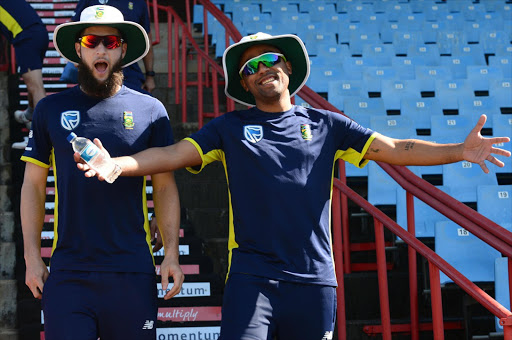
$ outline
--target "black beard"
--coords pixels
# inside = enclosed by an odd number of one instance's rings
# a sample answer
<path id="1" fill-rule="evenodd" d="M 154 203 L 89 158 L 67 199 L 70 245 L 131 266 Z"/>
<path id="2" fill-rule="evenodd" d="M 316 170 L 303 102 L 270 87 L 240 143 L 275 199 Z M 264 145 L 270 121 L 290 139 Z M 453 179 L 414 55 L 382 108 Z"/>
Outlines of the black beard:
<path id="1" fill-rule="evenodd" d="M 103 99 L 113 96 L 116 92 L 119 86 L 121 86 L 123 82 L 123 74 L 121 66 L 121 60 L 114 64 L 110 73 L 105 81 L 101 82 L 96 79 L 93 74 L 93 70 L 80 60 L 78 66 L 78 82 L 82 90 L 88 95 Z"/>

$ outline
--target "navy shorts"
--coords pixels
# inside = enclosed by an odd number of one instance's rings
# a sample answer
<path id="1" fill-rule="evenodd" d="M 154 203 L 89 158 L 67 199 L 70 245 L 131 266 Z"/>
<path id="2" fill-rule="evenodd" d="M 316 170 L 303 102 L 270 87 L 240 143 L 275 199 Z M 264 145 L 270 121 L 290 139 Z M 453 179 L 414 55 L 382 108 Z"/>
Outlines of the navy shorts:
<path id="1" fill-rule="evenodd" d="M 125 273 L 66 271 L 52 271 L 44 285 L 42 303 L 44 315 L 45 340 L 95 340 L 99 337 L 103 340 L 124 340 L 129 339 L 152 340 L 156 339 L 157 301 L 156 275 L 141 273 Z"/>
<path id="2" fill-rule="evenodd" d="M 42 69 L 43 65 L 43 61 L 49 44 L 48 32 L 44 25 L 32 25 L 21 32 L 13 41 L 13 45 L 15 50 L 15 54 L 18 73 L 23 74 L 32 70 Z"/>
<path id="3" fill-rule="evenodd" d="M 226 285 L 223 302 L 220 340 L 273 340 L 275 337 L 280 340 L 295 340 L 299 339 L 318 340 L 332 339 L 336 315 L 336 288 L 329 286 L 313 285 L 271 280 L 266 278 L 241 274 L 234 274 L 229 277 Z"/>

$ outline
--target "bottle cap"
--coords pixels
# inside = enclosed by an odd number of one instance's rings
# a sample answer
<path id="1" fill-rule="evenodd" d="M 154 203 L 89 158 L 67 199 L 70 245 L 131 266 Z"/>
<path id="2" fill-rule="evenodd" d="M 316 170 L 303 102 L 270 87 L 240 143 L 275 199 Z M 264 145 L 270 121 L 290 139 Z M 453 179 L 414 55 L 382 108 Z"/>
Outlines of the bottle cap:
<path id="1" fill-rule="evenodd" d="M 67 139 L 69 143 L 70 142 L 75 138 L 78 136 L 73 132 L 72 132 L 68 135 Z"/>

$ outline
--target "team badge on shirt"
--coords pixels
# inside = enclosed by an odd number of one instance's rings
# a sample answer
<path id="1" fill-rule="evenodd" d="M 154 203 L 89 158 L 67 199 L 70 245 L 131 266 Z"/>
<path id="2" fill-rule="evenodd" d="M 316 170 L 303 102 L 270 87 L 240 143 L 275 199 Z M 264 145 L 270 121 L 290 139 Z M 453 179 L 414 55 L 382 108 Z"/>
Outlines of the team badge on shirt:
<path id="1" fill-rule="evenodd" d="M 72 110 L 73 111 L 66 111 L 61 113 L 61 126 L 67 130 L 70 131 L 77 127 L 79 125 L 80 119 L 80 113 L 81 112 Z"/>
<path id="2" fill-rule="evenodd" d="M 133 10 L 133 2 L 129 2 L 128 5 L 129 10 Z"/>
<path id="3" fill-rule="evenodd" d="M 123 124 L 126 130 L 127 129 L 133 129 L 134 125 L 133 117 L 133 113 L 130 111 L 124 111 L 123 114 Z"/>
<path id="4" fill-rule="evenodd" d="M 107 1 L 109 0 L 99 0 L 99 3 L 103 5 L 109 2 Z"/>
<path id="5" fill-rule="evenodd" d="M 312 137 L 311 129 L 309 124 L 301 124 L 300 128 L 302 137 L 305 140 L 311 140 L 313 136 Z"/>
<path id="6" fill-rule="evenodd" d="M 244 137 L 250 142 L 254 144 L 255 143 L 259 142 L 263 137 L 263 131 L 262 126 L 258 125 L 247 125 L 245 126 L 244 127 Z"/>

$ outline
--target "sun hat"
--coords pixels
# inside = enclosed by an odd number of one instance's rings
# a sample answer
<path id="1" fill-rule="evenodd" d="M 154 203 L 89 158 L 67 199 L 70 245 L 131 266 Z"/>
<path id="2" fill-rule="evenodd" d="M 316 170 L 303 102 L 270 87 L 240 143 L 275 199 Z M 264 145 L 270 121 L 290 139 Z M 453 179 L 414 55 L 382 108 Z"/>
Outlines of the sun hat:
<path id="1" fill-rule="evenodd" d="M 87 27 L 98 26 L 106 26 L 118 29 L 121 33 L 122 37 L 127 44 L 127 50 L 122 62 L 122 67 L 125 67 L 136 62 L 145 56 L 149 49 L 149 40 L 146 32 L 143 27 L 134 22 L 124 20 L 123 14 L 116 8 L 108 5 L 96 5 L 85 8 L 80 15 L 80 21 L 64 23 L 56 27 L 54 33 L 53 40 L 56 50 L 66 59 L 74 63 L 78 63 L 80 59 L 75 50 L 75 42 L 77 42 L 78 34 Z"/>
<path id="2" fill-rule="evenodd" d="M 223 58 L 223 66 L 225 78 L 225 92 L 228 97 L 242 104 L 249 106 L 253 106 L 256 104 L 253 95 L 245 90 L 240 84 L 239 65 L 240 59 L 245 50 L 254 45 L 264 44 L 274 46 L 280 50 L 287 60 L 291 62 L 293 72 L 290 76 L 289 88 L 290 97 L 297 93 L 307 81 L 310 71 L 309 57 L 305 46 L 301 39 L 297 36 L 292 34 L 288 34 L 272 36 L 266 33 L 258 32 L 258 33 L 244 37 L 238 42 L 231 45 L 224 51 Z"/>

